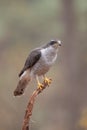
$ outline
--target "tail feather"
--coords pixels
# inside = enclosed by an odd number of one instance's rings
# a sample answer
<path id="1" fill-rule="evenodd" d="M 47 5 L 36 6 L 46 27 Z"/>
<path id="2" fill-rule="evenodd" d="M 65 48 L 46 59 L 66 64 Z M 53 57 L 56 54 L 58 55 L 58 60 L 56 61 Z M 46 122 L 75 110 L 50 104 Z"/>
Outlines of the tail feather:
<path id="1" fill-rule="evenodd" d="M 31 78 L 29 74 L 29 70 L 26 70 L 21 76 L 19 81 L 17 87 L 14 92 L 14 96 L 19 96 L 23 94 L 25 89 L 26 88 L 28 84 L 31 79 Z"/>

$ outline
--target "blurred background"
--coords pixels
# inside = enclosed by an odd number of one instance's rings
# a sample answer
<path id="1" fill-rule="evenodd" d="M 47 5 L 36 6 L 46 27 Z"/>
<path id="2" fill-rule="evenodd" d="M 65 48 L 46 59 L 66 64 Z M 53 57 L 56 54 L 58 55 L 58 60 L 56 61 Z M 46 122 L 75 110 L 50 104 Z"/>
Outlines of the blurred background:
<path id="1" fill-rule="evenodd" d="M 32 49 L 41 45 L 42 45 L 52 39 L 59 39 L 63 42 L 59 52 L 59 57 L 55 64 L 47 75 L 53 79 L 53 81 L 49 88 L 45 89 L 42 94 L 39 95 L 36 101 L 30 123 L 30 129 L 33 130 L 87 130 L 87 1 L 85 0 L 4 0 L 2 1 L 0 0 L 0 130 L 19 130 L 21 129 L 26 107 L 30 96 L 35 89 L 37 85 L 35 81 L 31 83 L 26 90 L 24 95 L 20 97 L 14 97 L 13 92 L 17 85 L 18 79 L 18 74 L 22 68 L 24 64 L 26 58 Z"/>

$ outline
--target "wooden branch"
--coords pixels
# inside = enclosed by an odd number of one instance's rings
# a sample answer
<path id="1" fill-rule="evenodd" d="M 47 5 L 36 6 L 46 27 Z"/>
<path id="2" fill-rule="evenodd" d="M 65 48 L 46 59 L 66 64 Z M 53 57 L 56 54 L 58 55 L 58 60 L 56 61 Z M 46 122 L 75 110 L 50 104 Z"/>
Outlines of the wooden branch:
<path id="1" fill-rule="evenodd" d="M 25 114 L 23 123 L 22 130 L 29 130 L 29 125 L 30 117 L 31 117 L 34 104 L 35 101 L 38 94 L 40 94 L 48 85 L 48 83 L 44 81 L 42 84 L 43 85 L 42 89 L 38 88 L 35 90 L 31 96 L 27 106 Z M 51 82 L 51 79 L 50 80 Z"/>

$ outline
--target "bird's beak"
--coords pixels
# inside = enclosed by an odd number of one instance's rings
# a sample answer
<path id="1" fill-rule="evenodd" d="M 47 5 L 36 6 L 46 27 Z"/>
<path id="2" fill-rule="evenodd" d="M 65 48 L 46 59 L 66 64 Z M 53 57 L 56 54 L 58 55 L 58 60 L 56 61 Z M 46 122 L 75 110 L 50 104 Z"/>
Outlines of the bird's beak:
<path id="1" fill-rule="evenodd" d="M 60 40 L 56 41 L 58 42 L 58 46 L 61 46 L 61 41 Z"/>

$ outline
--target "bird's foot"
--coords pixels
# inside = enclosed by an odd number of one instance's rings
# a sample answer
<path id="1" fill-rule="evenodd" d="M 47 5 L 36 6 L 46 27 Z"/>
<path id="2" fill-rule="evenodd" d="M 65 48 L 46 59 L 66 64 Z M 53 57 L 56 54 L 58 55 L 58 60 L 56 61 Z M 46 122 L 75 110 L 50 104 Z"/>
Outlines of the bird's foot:
<path id="1" fill-rule="evenodd" d="M 43 84 L 39 83 L 38 84 L 38 89 L 42 90 L 44 86 Z"/>
<path id="2" fill-rule="evenodd" d="M 52 79 L 50 79 L 46 77 L 45 77 L 44 81 L 46 85 L 47 83 L 48 87 L 51 83 L 52 81 Z"/>

